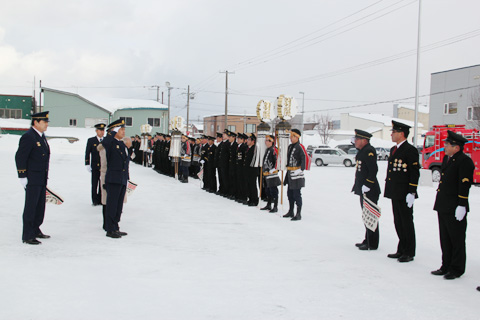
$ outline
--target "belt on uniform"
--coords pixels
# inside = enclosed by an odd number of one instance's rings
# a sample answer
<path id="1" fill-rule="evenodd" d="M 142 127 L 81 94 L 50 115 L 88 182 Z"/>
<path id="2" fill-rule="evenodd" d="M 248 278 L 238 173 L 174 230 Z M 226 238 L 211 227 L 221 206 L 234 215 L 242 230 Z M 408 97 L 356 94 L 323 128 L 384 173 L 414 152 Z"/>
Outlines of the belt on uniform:
<path id="1" fill-rule="evenodd" d="M 302 168 L 299 166 L 297 167 L 287 167 L 287 170 L 290 171 L 294 171 Z"/>
<path id="2" fill-rule="evenodd" d="M 276 174 L 278 173 L 278 170 L 275 170 L 275 171 L 271 173 L 268 171 L 263 172 L 263 175 L 266 176 Z"/>

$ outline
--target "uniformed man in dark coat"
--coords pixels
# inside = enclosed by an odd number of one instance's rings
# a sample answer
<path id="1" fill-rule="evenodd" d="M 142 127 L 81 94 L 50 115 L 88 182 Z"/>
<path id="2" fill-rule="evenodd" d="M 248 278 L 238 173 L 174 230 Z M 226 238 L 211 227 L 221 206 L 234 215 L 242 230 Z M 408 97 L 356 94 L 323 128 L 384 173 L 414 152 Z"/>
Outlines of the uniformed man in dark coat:
<path id="1" fill-rule="evenodd" d="M 469 141 L 459 134 L 448 130 L 448 136 L 444 143 L 445 154 L 441 168 L 441 179 L 437 191 L 436 199 L 434 207 L 438 214 L 440 241 L 442 252 L 442 264 L 439 270 L 430 272 L 434 275 L 443 275 L 445 279 L 454 279 L 459 277 L 464 274 L 466 261 L 466 247 L 465 243 L 467 223 L 467 219 L 466 215 L 469 210 L 469 205 L 468 201 L 469 191 L 472 183 L 475 166 L 471 158 L 466 155 L 463 151 L 464 144 Z"/>
<path id="2" fill-rule="evenodd" d="M 257 183 L 259 172 L 259 167 L 255 163 L 255 159 L 257 151 L 256 142 L 256 137 L 253 133 L 249 133 L 247 140 L 247 146 L 248 148 L 246 152 L 245 161 L 246 190 L 247 192 L 247 202 L 248 206 L 257 206 L 259 201 L 258 194 Z"/>
<path id="3" fill-rule="evenodd" d="M 236 176 L 237 151 L 238 145 L 236 141 L 236 133 L 232 132 L 229 132 L 230 151 L 229 155 L 228 176 L 228 189 L 229 199 L 234 200 L 236 196 L 237 188 L 237 174 Z"/>
<path id="4" fill-rule="evenodd" d="M 105 128 L 106 124 L 102 123 L 95 125 L 96 130 L 96 136 L 88 139 L 87 142 L 85 156 L 85 164 L 87 171 L 91 173 L 91 190 L 92 204 L 96 206 L 101 204 L 101 197 L 100 174 L 100 159 L 97 147 L 103 139 L 105 132 Z"/>
<path id="5" fill-rule="evenodd" d="M 419 157 L 418 150 L 413 146 L 407 142 L 410 126 L 404 124 L 396 121 L 392 121 L 392 141 L 397 144 L 390 150 L 384 196 L 391 199 L 394 218 L 395 227 L 399 240 L 396 253 L 388 254 L 388 257 L 396 259 L 400 262 L 408 262 L 414 260 L 416 246 L 414 222 L 413 221 L 413 204 L 415 199 L 418 198 L 417 191 L 419 176 Z"/>
<path id="6" fill-rule="evenodd" d="M 266 146 L 267 148 L 264 155 L 262 168 L 263 178 L 263 185 L 265 190 L 268 204 L 264 207 L 259 210 L 268 210 L 273 213 L 278 212 L 278 187 L 281 183 L 280 179 L 278 175 L 277 162 L 277 150 L 274 146 L 274 137 L 270 135 L 267 135 L 265 141 Z M 270 206 L 273 202 L 273 208 Z"/>
<path id="7" fill-rule="evenodd" d="M 219 191 L 220 195 L 224 196 L 224 197 L 228 196 L 229 190 L 228 191 L 229 177 L 229 170 L 230 148 L 231 144 L 229 140 L 229 133 L 228 129 L 225 129 L 222 135 L 223 140 L 220 146 L 221 150 L 220 152 L 219 167 L 221 174 L 219 175 L 220 185 Z"/>
<path id="8" fill-rule="evenodd" d="M 18 176 L 21 184 L 25 189 L 26 193 L 24 210 L 23 215 L 23 230 L 22 239 L 24 243 L 35 245 L 42 243 L 35 238 L 49 239 L 51 236 L 43 234 L 40 228 L 43 222 L 45 214 L 46 194 L 46 190 L 49 167 L 50 150 L 44 132 L 48 129 L 49 115 L 49 111 L 32 114 L 31 128 L 20 137 L 19 146 L 15 158 Z"/>
<path id="9" fill-rule="evenodd" d="M 237 188 L 236 197 L 235 201 L 247 205 L 247 195 L 245 161 L 246 151 L 248 148 L 246 144 L 247 136 L 242 133 L 237 133 L 237 148 L 236 171 L 236 178 Z"/>
<path id="10" fill-rule="evenodd" d="M 223 177 L 222 175 L 223 173 L 221 169 L 222 164 L 220 158 L 221 160 L 221 153 L 223 149 L 223 145 L 224 143 L 223 138 L 223 134 L 217 131 L 216 136 L 216 145 L 214 159 L 215 167 L 217 172 L 218 180 L 218 189 L 216 193 L 222 196 L 224 187 L 223 182 Z"/>
<path id="11" fill-rule="evenodd" d="M 303 203 L 301 192 L 301 188 L 305 186 L 304 170 L 306 169 L 307 154 L 305 148 L 298 142 L 301 135 L 300 131 L 296 129 L 291 129 L 290 136 L 291 143 L 288 147 L 287 154 L 287 171 L 284 182 L 284 185 L 288 185 L 287 194 L 289 202 L 289 211 L 282 217 L 287 218 L 291 217 L 293 221 L 301 220 L 301 211 Z M 294 208 L 295 202 L 297 205 L 297 212 L 294 217 Z"/>
<path id="12" fill-rule="evenodd" d="M 125 121 L 120 119 L 111 123 L 107 128 L 112 130 L 105 137 L 102 142 L 106 152 L 107 162 L 107 169 L 105 178 L 107 195 L 105 228 L 107 232 L 106 237 L 119 238 L 128 234 L 119 230 L 119 222 L 121 217 L 126 189 L 129 177 L 129 157 L 127 148 L 122 140 L 125 135 Z"/>
<path id="13" fill-rule="evenodd" d="M 371 134 L 363 130 L 355 129 L 355 135 L 354 139 L 355 143 L 355 147 L 359 150 L 356 156 L 356 164 L 355 181 L 352 190 L 355 194 L 360 196 L 360 205 L 363 210 L 363 200 L 365 196 L 374 203 L 377 204 L 381 190 L 376 176 L 378 171 L 376 150 L 370 143 Z M 361 250 L 377 250 L 379 243 L 379 224 L 374 232 L 366 227 L 365 239 L 361 243 L 357 243 L 356 246 Z"/>
<path id="14" fill-rule="evenodd" d="M 192 167 L 191 165 L 192 171 L 192 177 L 195 179 L 199 179 L 198 174 L 200 171 L 200 162 L 201 158 L 200 154 L 201 144 L 201 140 L 202 139 L 198 138 L 194 140 L 193 152 L 192 161 Z"/>

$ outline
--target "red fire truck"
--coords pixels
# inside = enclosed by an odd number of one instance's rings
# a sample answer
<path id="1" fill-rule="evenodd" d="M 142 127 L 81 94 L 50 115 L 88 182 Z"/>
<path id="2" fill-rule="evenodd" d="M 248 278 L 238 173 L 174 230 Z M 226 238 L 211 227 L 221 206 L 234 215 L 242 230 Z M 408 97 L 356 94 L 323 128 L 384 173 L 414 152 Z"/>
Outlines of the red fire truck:
<path id="1" fill-rule="evenodd" d="M 464 147 L 464 153 L 471 157 L 475 165 L 474 178 L 474 183 L 480 183 L 480 132 L 476 129 L 466 129 L 464 125 L 434 125 L 432 131 L 426 132 L 424 143 L 424 147 L 422 151 L 422 168 L 432 170 L 432 175 L 433 181 L 438 182 L 440 179 L 440 170 L 444 155 L 444 141 L 447 137 L 447 130 L 455 132 L 463 136 L 469 140 Z"/>

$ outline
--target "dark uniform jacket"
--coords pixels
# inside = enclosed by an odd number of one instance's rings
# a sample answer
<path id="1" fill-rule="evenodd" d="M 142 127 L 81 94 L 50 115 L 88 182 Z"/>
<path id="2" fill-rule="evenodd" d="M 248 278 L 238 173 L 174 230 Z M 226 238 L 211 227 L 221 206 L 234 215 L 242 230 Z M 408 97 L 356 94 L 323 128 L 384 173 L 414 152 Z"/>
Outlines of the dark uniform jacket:
<path id="1" fill-rule="evenodd" d="M 473 174 L 475 167 L 472 159 L 462 152 L 458 152 L 453 155 L 449 161 L 447 156 L 444 157 L 441 169 L 441 179 L 438 186 L 434 210 L 443 212 L 448 211 L 454 212 L 457 206 L 465 206 L 469 213 L 469 205 L 468 200 L 469 192 L 473 179 Z"/>
<path id="2" fill-rule="evenodd" d="M 264 155 L 262 169 L 265 182 L 267 188 L 274 187 L 280 185 L 281 183 L 280 179 L 278 175 L 278 170 L 276 170 L 277 158 L 277 153 L 276 149 L 272 146 L 266 150 Z M 271 169 L 275 169 L 273 173 L 269 173 Z"/>
<path id="3" fill-rule="evenodd" d="M 287 151 L 287 173 L 285 177 L 284 185 L 288 184 L 290 189 L 299 189 L 306 186 L 305 185 L 304 171 L 306 167 L 306 154 L 304 149 L 299 142 L 289 145 Z M 297 174 L 293 173 L 296 169 L 302 169 L 301 173 Z"/>
<path id="4" fill-rule="evenodd" d="M 221 164 L 220 160 L 221 156 L 222 149 L 223 149 L 222 147 L 225 142 L 223 141 L 216 146 L 214 158 L 215 168 L 220 168 Z"/>
<path id="5" fill-rule="evenodd" d="M 97 136 L 88 139 L 87 142 L 86 150 L 85 155 L 85 165 L 90 165 L 92 170 L 100 171 L 100 158 L 99 153 L 97 149 L 97 147 L 100 143 Z"/>
<path id="6" fill-rule="evenodd" d="M 237 158 L 236 165 L 237 163 L 237 168 L 242 168 L 242 171 L 245 166 L 246 154 L 248 147 L 245 142 L 240 145 L 237 145 Z"/>
<path id="7" fill-rule="evenodd" d="M 375 148 L 369 143 L 359 150 L 356 156 L 356 166 L 355 181 L 352 190 L 356 195 L 362 195 L 362 186 L 364 185 L 371 189 L 367 194 L 367 198 L 372 199 L 377 198 L 381 191 L 380 190 L 379 184 L 376 176 L 378 171 L 377 160 L 377 156 Z"/>
<path id="8" fill-rule="evenodd" d="M 44 135 L 41 137 L 32 127 L 26 132 L 24 133 L 19 142 L 19 146 L 15 158 L 18 176 L 20 178 L 28 178 L 28 185 L 37 186 L 46 186 L 48 177 L 50 152 L 49 146 Z"/>
<path id="9" fill-rule="evenodd" d="M 390 155 L 388 159 L 388 165 L 384 197 L 392 199 L 404 199 L 409 192 L 415 194 L 415 198 L 418 198 L 417 191 L 418 182 L 420 173 L 419 158 L 418 150 L 406 141 L 405 140 L 393 155 L 394 147 L 390 150 Z"/>
<path id="10" fill-rule="evenodd" d="M 223 168 L 228 169 L 229 162 L 230 158 L 230 148 L 231 144 L 229 140 L 224 140 L 219 146 L 221 149 L 219 162 L 219 166 Z"/>
<path id="11" fill-rule="evenodd" d="M 102 144 L 105 147 L 107 159 L 107 169 L 105 179 L 106 183 L 110 183 L 126 185 L 128 181 L 129 177 L 129 160 L 130 158 L 127 152 L 126 147 L 123 141 L 114 138 L 115 131 L 107 134 L 105 138 L 103 139 Z"/>

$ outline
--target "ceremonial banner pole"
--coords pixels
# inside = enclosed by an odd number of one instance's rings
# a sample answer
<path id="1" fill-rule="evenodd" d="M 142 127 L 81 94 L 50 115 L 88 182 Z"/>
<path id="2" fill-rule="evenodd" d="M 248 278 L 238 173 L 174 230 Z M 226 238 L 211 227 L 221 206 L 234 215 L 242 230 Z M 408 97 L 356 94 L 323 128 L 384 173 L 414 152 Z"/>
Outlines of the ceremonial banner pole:
<path id="1" fill-rule="evenodd" d="M 284 177 L 283 173 L 287 168 L 288 159 L 287 158 L 288 147 L 290 139 L 290 131 L 292 127 L 288 120 L 292 119 L 296 114 L 298 110 L 298 105 L 296 101 L 292 96 L 280 95 L 277 99 L 277 113 L 281 121 L 276 127 L 276 134 L 278 145 L 279 152 L 278 157 L 277 164 L 278 170 L 282 172 L 281 187 L 281 203 L 283 206 L 283 195 Z"/>
<path id="2" fill-rule="evenodd" d="M 142 152 L 142 164 L 140 165 L 143 165 L 145 161 L 145 154 L 148 149 L 148 137 L 147 135 L 152 132 L 152 127 L 148 124 L 143 124 L 145 125 L 141 125 L 141 137 L 142 135 L 140 149 Z"/>
<path id="3" fill-rule="evenodd" d="M 265 139 L 266 141 L 266 136 L 270 134 L 271 128 L 267 122 L 271 122 L 276 116 L 275 112 L 275 108 L 272 108 L 272 102 L 265 100 L 260 100 L 257 105 L 257 117 L 261 122 L 257 129 L 257 151 L 255 155 L 255 166 L 258 166 L 260 169 L 259 199 L 261 200 L 262 195 L 263 169 L 263 160 L 266 150 Z M 259 203 L 260 206 L 260 200 Z"/>

